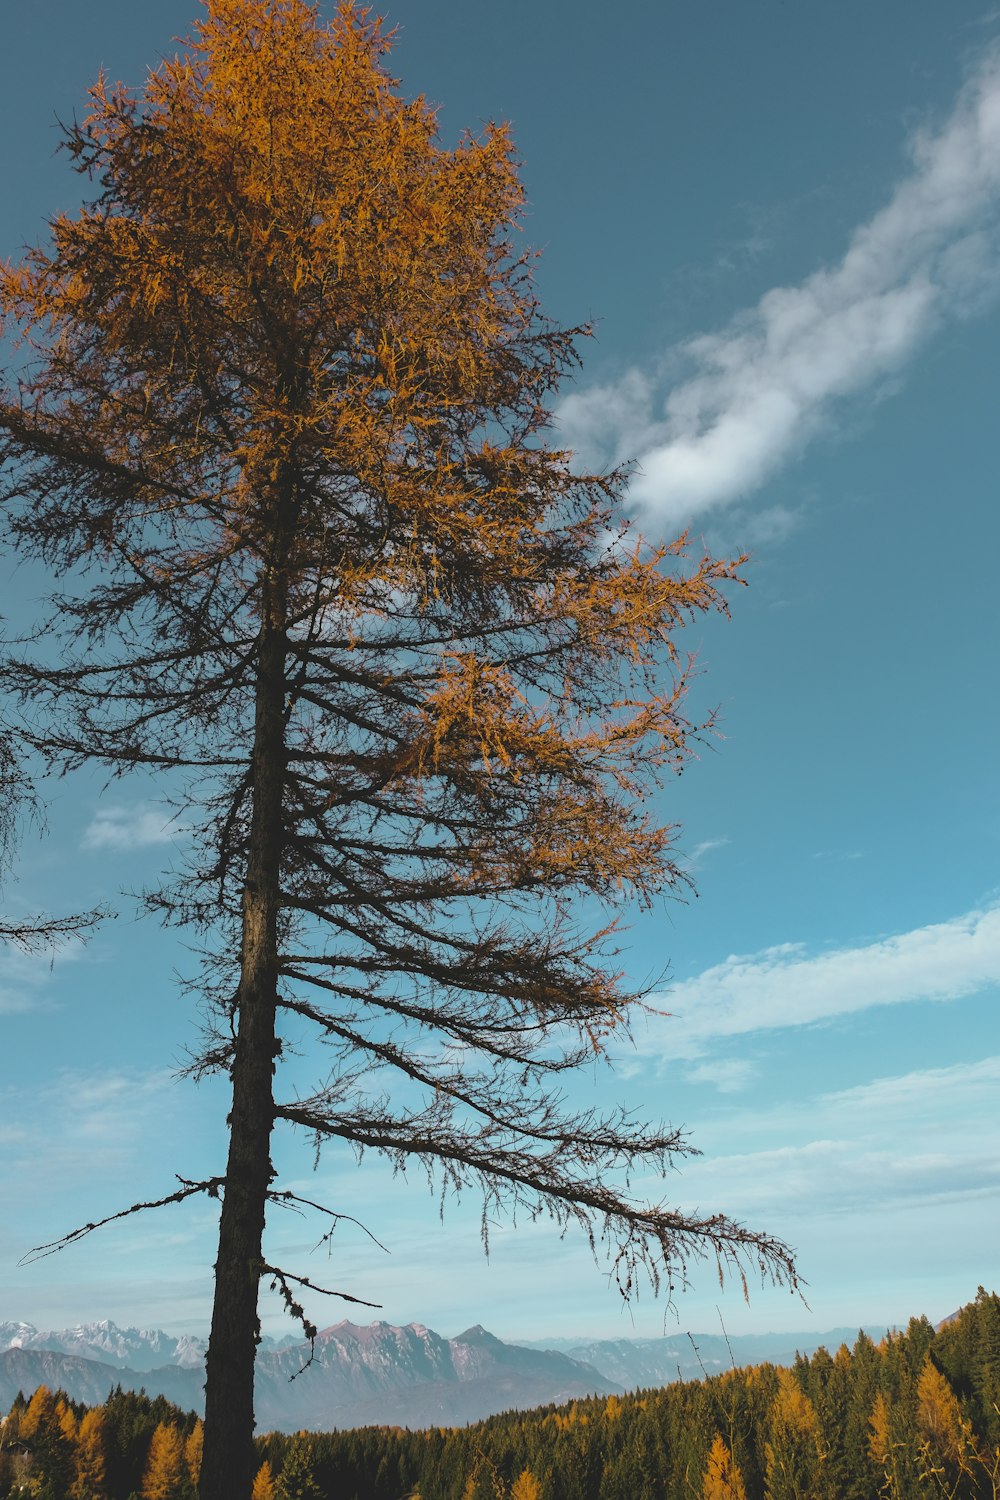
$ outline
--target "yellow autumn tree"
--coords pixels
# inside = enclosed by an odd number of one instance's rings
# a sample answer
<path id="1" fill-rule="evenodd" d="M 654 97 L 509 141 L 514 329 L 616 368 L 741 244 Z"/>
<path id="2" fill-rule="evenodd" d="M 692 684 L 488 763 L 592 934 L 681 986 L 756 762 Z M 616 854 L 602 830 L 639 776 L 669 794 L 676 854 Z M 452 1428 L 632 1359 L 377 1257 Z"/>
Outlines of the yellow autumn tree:
<path id="1" fill-rule="evenodd" d="M 270 1262 L 262 1242 L 267 1203 L 297 1201 L 273 1176 L 270 1138 L 276 1125 L 438 1172 L 446 1188 L 480 1190 L 488 1213 L 521 1206 L 601 1237 L 624 1296 L 644 1273 L 656 1284 L 701 1254 L 795 1279 L 788 1247 L 726 1218 L 635 1196 L 620 1184 L 665 1170 L 689 1149 L 681 1131 L 619 1111 L 571 1113 L 558 1080 L 564 1068 L 601 1054 L 643 1001 L 622 979 L 609 915 L 579 932 L 577 898 L 646 902 L 685 885 L 671 826 L 654 816 L 648 799 L 712 726 L 687 719 L 682 625 L 725 604 L 740 561 L 688 555 L 684 538 L 649 545 L 622 518 L 626 471 L 586 475 L 547 441 L 548 410 L 584 330 L 559 330 L 542 316 L 519 237 L 523 198 L 511 136 L 501 126 L 443 147 L 432 108 L 400 89 L 385 67 L 389 38 L 369 13 L 342 2 L 326 25 L 306 0 L 208 0 L 190 43 L 133 90 L 101 80 L 67 146 L 96 186 L 81 212 L 52 220 L 51 242 L 0 273 L 0 317 L 25 354 L 0 394 L 0 464 L 19 477 L 6 514 L 19 546 L 72 581 L 54 605 L 41 658 L 6 665 L 0 684 L 30 697 L 33 741 L 70 762 L 189 775 L 197 846 L 187 878 L 150 903 L 216 943 L 199 987 L 216 1006 L 197 1068 L 232 1080 L 228 1157 L 213 1176 L 165 1194 L 164 1203 L 203 1191 L 222 1198 L 200 1485 L 202 1500 L 246 1500 L 253 1478 L 253 1373 L 260 1278 L 269 1278 L 299 1316 L 301 1277 Z M 312 1091 L 284 1087 L 283 1030 L 324 1043 L 321 1075 Z M 398 1094 L 384 1087 L 387 1069 L 406 1082 Z"/>
<path id="2" fill-rule="evenodd" d="M 820 1492 L 822 1456 L 820 1425 L 814 1405 L 802 1390 L 793 1371 L 781 1368 L 778 1372 L 778 1387 L 770 1414 L 768 1441 L 765 1445 L 767 1500 L 816 1500 Z"/>
<path id="3" fill-rule="evenodd" d="M 29 1441 L 35 1439 L 42 1430 L 57 1430 L 59 1425 L 55 1397 L 47 1385 L 40 1385 L 34 1392 L 20 1419 L 20 1436 Z"/>
<path id="4" fill-rule="evenodd" d="M 73 1470 L 71 1441 L 67 1438 L 63 1423 L 67 1409 L 65 1400 L 56 1397 L 47 1386 L 43 1385 L 36 1389 L 20 1419 L 18 1436 L 29 1445 L 31 1482 L 48 1483 L 57 1494 L 69 1486 Z"/>
<path id="5" fill-rule="evenodd" d="M 510 1500 L 541 1500 L 541 1485 L 530 1469 L 525 1468 L 515 1480 L 510 1491 Z"/>
<path id="6" fill-rule="evenodd" d="M 269 1461 L 265 1460 L 260 1466 L 254 1478 L 251 1494 L 251 1500 L 275 1500 L 275 1483 L 272 1469 Z"/>
<path id="7" fill-rule="evenodd" d="M 56 1403 L 55 1412 L 61 1432 L 68 1445 L 72 1447 L 76 1441 L 78 1429 L 78 1424 L 75 1414 L 64 1398 L 59 1398 Z"/>
<path id="8" fill-rule="evenodd" d="M 989 1465 L 983 1461 L 976 1448 L 969 1423 L 963 1419 L 958 1401 L 949 1383 L 927 1354 L 916 1387 L 916 1423 L 921 1480 L 929 1489 L 952 1500 L 963 1486 L 975 1488 L 974 1472 L 985 1480 Z"/>
<path id="9" fill-rule="evenodd" d="M 187 1475 L 184 1457 L 184 1442 L 179 1431 L 173 1424 L 161 1422 L 153 1431 L 140 1493 L 143 1500 L 181 1500 L 187 1481 Z"/>
<path id="10" fill-rule="evenodd" d="M 717 1433 L 714 1437 L 708 1456 L 702 1489 L 702 1500 L 746 1500 L 746 1492 L 738 1465 L 734 1462 L 731 1452 L 722 1437 Z"/>
<path id="11" fill-rule="evenodd" d="M 70 1494 L 70 1500 L 106 1500 L 105 1422 L 103 1408 L 92 1408 L 85 1412 L 80 1422 L 74 1453 L 75 1472 Z"/>
<path id="12" fill-rule="evenodd" d="M 917 1404 L 916 1419 L 918 1432 L 931 1446 L 934 1452 L 957 1463 L 969 1441 L 957 1399 L 947 1380 L 928 1355 L 925 1359 L 916 1387 Z"/>
<path id="13" fill-rule="evenodd" d="M 197 1490 L 201 1466 L 203 1446 L 203 1424 L 199 1418 L 185 1441 L 184 1454 L 186 1468 L 193 1486 Z"/>
<path id="14" fill-rule="evenodd" d="M 876 1463 L 885 1468 L 888 1464 L 892 1446 L 892 1439 L 888 1404 L 882 1391 L 877 1391 L 870 1419 L 868 1445 L 871 1456 Z"/>

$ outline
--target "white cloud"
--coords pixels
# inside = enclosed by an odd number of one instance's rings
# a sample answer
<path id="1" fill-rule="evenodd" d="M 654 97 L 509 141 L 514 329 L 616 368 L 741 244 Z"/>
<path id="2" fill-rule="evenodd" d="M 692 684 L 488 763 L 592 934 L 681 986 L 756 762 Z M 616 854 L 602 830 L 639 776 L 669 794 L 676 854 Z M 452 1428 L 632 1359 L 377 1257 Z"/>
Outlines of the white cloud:
<path id="1" fill-rule="evenodd" d="M 98 809 L 82 838 L 82 848 L 90 850 L 131 851 L 142 848 L 170 843 L 186 831 L 163 807 L 141 805 L 133 808 L 114 806 Z"/>
<path id="2" fill-rule="evenodd" d="M 28 1012 L 46 1004 L 45 992 L 58 968 L 83 957 L 85 950 L 84 944 L 79 938 L 70 936 L 61 940 L 51 948 L 38 952 L 24 952 L 9 944 L 0 946 L 0 1015 Z"/>
<path id="3" fill-rule="evenodd" d="M 749 1060 L 731 1058 L 705 1062 L 688 1071 L 686 1075 L 688 1081 L 694 1083 L 709 1083 L 723 1093 L 734 1093 L 745 1089 L 755 1077 L 757 1070 L 754 1064 Z"/>
<path id="4" fill-rule="evenodd" d="M 150 1122 L 160 1120 L 176 1083 L 170 1070 L 160 1068 L 146 1072 L 114 1070 L 89 1074 L 67 1070 L 60 1071 L 48 1084 L 28 1090 L 15 1083 L 0 1093 L 0 1110 L 17 1125 L 31 1121 L 35 1144 L 26 1168 L 37 1175 L 43 1164 L 86 1163 L 95 1149 L 114 1151 L 116 1156 L 131 1157 L 139 1148 L 139 1131 Z M 16 1164 L 8 1160 L 3 1163 L 4 1171 L 14 1171 Z"/>
<path id="5" fill-rule="evenodd" d="M 632 369 L 616 383 L 569 395 L 557 412 L 566 440 L 588 463 L 637 457 L 641 469 L 631 484 L 631 500 L 655 519 L 672 526 L 746 497 L 800 450 L 829 418 L 833 403 L 882 383 L 901 368 L 941 321 L 969 314 L 998 289 L 1000 276 L 1000 53 L 993 51 L 970 77 L 942 129 L 918 133 L 909 143 L 912 166 L 884 208 L 855 231 L 840 263 L 818 270 L 799 285 L 773 288 L 720 332 L 704 334 L 667 353 L 664 364 L 689 371 L 660 404 L 656 379 Z"/>
<path id="6" fill-rule="evenodd" d="M 755 1221 L 773 1223 L 781 1210 L 797 1219 L 828 1214 L 883 1214 L 891 1208 L 944 1206 L 974 1199 L 995 1198 L 1000 1188 L 1000 1168 L 994 1148 L 997 1140 L 953 1150 L 936 1148 L 923 1138 L 917 1147 L 902 1140 L 881 1148 L 848 1139 L 818 1139 L 803 1144 L 697 1161 L 685 1170 L 685 1194 L 699 1196 L 709 1203 L 724 1202 L 731 1213 Z"/>
<path id="7" fill-rule="evenodd" d="M 891 1114 L 896 1121 L 915 1112 L 939 1121 L 957 1117 L 974 1106 L 997 1099 L 1000 1088 L 1000 1056 L 991 1056 L 972 1063 L 961 1063 L 941 1068 L 917 1070 L 903 1075 L 884 1077 L 863 1085 L 826 1094 L 820 1102 L 820 1107 L 832 1110 L 857 1110 L 867 1118 Z"/>
<path id="8" fill-rule="evenodd" d="M 18 1205 L 18 1213 L 0 1228 L 0 1258 L 9 1252 L 16 1261 L 33 1246 L 51 1242 L 78 1224 L 116 1212 L 132 1202 L 155 1198 L 176 1187 L 175 1171 L 201 1176 L 189 1139 L 196 1108 L 190 1091 L 179 1101 L 176 1082 L 169 1070 L 159 1068 L 147 1071 L 114 1069 L 89 1074 L 64 1069 L 43 1085 L 6 1082 L 0 1090 L 0 1138 L 10 1136 L 9 1148 L 0 1152 L 0 1199 Z M 108 1252 L 97 1249 L 97 1261 Z"/>
<path id="9" fill-rule="evenodd" d="M 774 1299 L 754 1288 L 749 1309 L 742 1308 L 738 1281 L 722 1296 L 709 1269 L 694 1270 L 695 1289 L 679 1303 L 683 1327 L 717 1329 L 720 1301 L 729 1331 L 903 1321 L 924 1309 L 939 1318 L 975 1292 L 983 1246 L 995 1243 L 1000 1199 L 1000 1115 L 995 1102 L 1000 1056 L 955 1066 L 921 1070 L 815 1098 L 769 1103 L 766 1089 L 756 1089 L 735 1112 L 731 1104 L 694 1128 L 693 1143 L 707 1153 L 688 1161 L 664 1183 L 654 1175 L 632 1181 L 636 1194 L 658 1202 L 665 1194 L 686 1211 L 723 1209 L 755 1228 L 781 1235 L 797 1247 L 812 1315 L 784 1293 Z M 582 1235 L 560 1237 L 552 1225 L 503 1220 L 491 1226 L 491 1262 L 483 1262 L 475 1197 L 446 1204 L 444 1230 L 428 1211 L 426 1183 L 417 1172 L 400 1181 L 387 1164 L 370 1159 L 352 1179 L 353 1208 L 394 1253 L 382 1257 L 348 1224 L 336 1244 L 336 1285 L 385 1304 L 375 1316 L 401 1324 L 417 1318 L 442 1332 L 455 1332 L 490 1309 L 489 1325 L 502 1337 L 561 1331 L 619 1337 L 662 1333 L 663 1305 L 641 1300 L 624 1311 L 608 1292 L 603 1265 L 595 1269 Z M 353 1159 L 344 1145 L 323 1157 L 319 1174 L 289 1183 L 312 1199 L 333 1201 Z M 307 1242 L 299 1219 L 282 1215 L 274 1222 L 275 1256 L 298 1255 Z M 437 1274 L 445 1241 L 454 1285 Z M 315 1261 L 317 1281 L 329 1274 L 324 1254 Z M 275 1300 L 271 1331 L 284 1332 Z M 558 1265 L 558 1298 L 553 1299 L 552 1265 Z"/>
<path id="10" fill-rule="evenodd" d="M 1000 982 L 1000 905 L 864 945 L 809 956 L 800 944 L 787 943 L 750 955 L 734 955 L 650 1001 L 669 1015 L 650 1019 L 648 1030 L 636 1032 L 636 1045 L 642 1053 L 684 1058 L 699 1056 L 708 1039 L 811 1024 L 886 1004 L 959 999 Z"/>
<path id="11" fill-rule="evenodd" d="M 728 1210 L 765 1223 L 788 1211 L 797 1219 L 859 1211 L 882 1215 L 892 1208 L 925 1208 L 931 1204 L 988 1199 L 995 1205 L 1000 1179 L 1000 1129 L 996 1105 L 1000 1088 L 1000 1056 L 935 1068 L 920 1069 L 768 1110 L 756 1104 L 700 1133 L 697 1142 L 707 1153 L 684 1167 L 684 1191 L 712 1202 L 726 1202 Z M 732 1152 L 734 1138 L 743 1149 Z"/>
<path id="12" fill-rule="evenodd" d="M 688 867 L 693 869 L 701 865 L 707 856 L 717 850 L 728 846 L 731 840 L 727 837 L 719 837 L 700 841 L 687 857 Z"/>

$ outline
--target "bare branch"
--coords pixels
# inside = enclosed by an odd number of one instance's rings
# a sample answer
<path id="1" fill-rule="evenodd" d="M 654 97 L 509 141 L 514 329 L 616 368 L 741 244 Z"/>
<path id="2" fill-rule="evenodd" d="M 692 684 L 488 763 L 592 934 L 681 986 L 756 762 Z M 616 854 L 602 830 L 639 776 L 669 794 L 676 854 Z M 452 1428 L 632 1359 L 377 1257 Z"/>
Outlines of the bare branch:
<path id="1" fill-rule="evenodd" d="M 217 1198 L 225 1183 L 225 1177 L 215 1177 L 195 1182 L 178 1176 L 177 1180 L 183 1185 L 180 1189 L 159 1199 L 139 1202 L 104 1218 L 78 1227 L 55 1241 L 35 1247 L 24 1255 L 17 1264 L 27 1265 L 57 1253 L 82 1239 L 94 1231 L 143 1211 L 183 1201 L 201 1192 Z"/>
<path id="2" fill-rule="evenodd" d="M 279 1290 L 287 1311 L 302 1327 L 310 1346 L 309 1356 L 299 1370 L 289 1376 L 289 1382 L 294 1380 L 313 1364 L 315 1353 L 315 1342 L 319 1329 L 306 1315 L 303 1307 L 292 1290 L 290 1283 L 295 1283 L 321 1295 L 337 1297 L 345 1301 L 375 1309 L 382 1306 L 339 1291 L 333 1291 L 319 1286 L 310 1280 L 292 1274 L 265 1263 L 261 1268 L 261 1276 L 272 1276 L 271 1290 Z"/>

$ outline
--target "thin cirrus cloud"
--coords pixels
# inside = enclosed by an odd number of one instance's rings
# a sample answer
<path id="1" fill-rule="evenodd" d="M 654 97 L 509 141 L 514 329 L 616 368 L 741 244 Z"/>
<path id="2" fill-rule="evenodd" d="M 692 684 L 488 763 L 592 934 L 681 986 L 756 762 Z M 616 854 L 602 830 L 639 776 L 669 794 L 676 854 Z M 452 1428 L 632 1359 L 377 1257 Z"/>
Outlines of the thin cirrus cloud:
<path id="1" fill-rule="evenodd" d="M 698 867 L 704 862 L 706 858 L 717 850 L 728 846 L 731 840 L 727 837 L 718 837 L 701 841 L 693 849 L 687 859 L 688 867 L 693 869 Z"/>
<path id="2" fill-rule="evenodd" d="M 170 1110 L 176 1082 L 169 1069 L 159 1068 L 147 1071 L 114 1069 L 89 1075 L 64 1069 L 41 1087 L 10 1083 L 0 1093 L 5 1115 L 25 1125 L 32 1150 L 0 1153 L 0 1197 L 9 1202 L 50 1202 L 57 1219 L 72 1213 L 73 1192 L 81 1183 L 108 1184 L 127 1169 L 133 1173 L 138 1162 L 148 1168 L 162 1143 L 161 1122 Z M 16 1224 L 3 1228 L 22 1233 Z M 0 1255 L 3 1249 L 3 1235 L 0 1231 Z M 113 1203 L 110 1212 L 124 1205 Z M 189 1098 L 186 1113 L 192 1115 Z"/>
<path id="3" fill-rule="evenodd" d="M 730 957 L 650 1001 L 667 1013 L 651 1018 L 647 1030 L 635 1033 L 638 1050 L 647 1058 L 699 1058 L 710 1040 L 823 1022 L 881 1005 L 959 999 L 1000 983 L 1000 906 L 994 906 L 860 946 L 843 948 L 810 957 L 799 944 L 786 944 L 751 955 Z"/>
<path id="4" fill-rule="evenodd" d="M 185 831 L 163 808 L 144 806 L 129 808 L 113 806 L 98 810 L 83 834 L 82 847 L 87 850 L 124 852 L 171 843 Z"/>
<path id="5" fill-rule="evenodd" d="M 710 1084 L 722 1093 L 737 1093 L 747 1088 L 756 1079 L 757 1069 L 754 1063 L 748 1059 L 731 1058 L 705 1060 L 688 1071 L 686 1077 L 689 1082 Z"/>
<path id="6" fill-rule="evenodd" d="M 1000 1167 L 995 1152 L 996 1138 L 953 1150 L 934 1145 L 928 1129 L 916 1142 L 899 1141 L 887 1145 L 861 1144 L 853 1138 L 825 1139 L 700 1161 L 685 1169 L 686 1186 L 707 1201 L 734 1203 L 739 1214 L 765 1219 L 783 1208 L 799 1218 L 831 1213 L 885 1212 L 889 1208 L 937 1203 L 942 1206 L 996 1195 L 1000 1187 Z"/>
<path id="7" fill-rule="evenodd" d="M 40 952 L 24 952 L 9 944 L 0 947 L 0 1015 L 12 1015 L 35 1011 L 51 1003 L 46 993 L 56 969 L 81 958 L 85 948 L 79 937 L 69 936 L 50 949 L 44 949 Z"/>
<path id="8" fill-rule="evenodd" d="M 994 1198 L 1000 1185 L 1000 1135 L 995 1104 L 1000 1075 L 1000 1057 L 996 1056 L 891 1076 L 770 1111 L 758 1105 L 727 1125 L 724 1136 L 716 1130 L 716 1150 L 703 1138 L 708 1153 L 684 1168 L 690 1186 L 703 1194 L 738 1204 L 740 1213 L 773 1214 L 780 1208 L 792 1210 L 798 1218 L 863 1209 L 884 1214 L 886 1208 Z M 734 1154 L 726 1151 L 723 1142 L 740 1132 L 756 1146 Z"/>
<path id="9" fill-rule="evenodd" d="M 746 497 L 766 482 L 826 424 L 837 401 L 879 385 L 899 371 L 937 327 L 982 305 L 1000 284 L 1000 51 L 991 51 L 971 74 L 942 128 L 917 134 L 910 141 L 911 168 L 879 213 L 855 230 L 840 263 L 819 269 L 798 285 L 775 287 L 719 332 L 702 334 L 667 352 L 666 363 L 689 372 L 664 398 L 658 375 L 633 368 L 615 382 L 567 396 L 556 413 L 565 441 L 589 462 L 635 458 L 639 466 L 630 486 L 630 501 L 652 519 L 677 525 Z"/>
<path id="10" fill-rule="evenodd" d="M 891 1117 L 897 1122 L 910 1119 L 915 1114 L 934 1120 L 939 1131 L 941 1119 L 961 1120 L 964 1111 L 995 1102 L 1000 1084 L 1000 1056 L 994 1055 L 974 1061 L 912 1071 L 906 1074 L 882 1077 L 865 1084 L 823 1095 L 816 1107 L 839 1112 L 845 1110 L 856 1111 L 867 1119 Z"/>

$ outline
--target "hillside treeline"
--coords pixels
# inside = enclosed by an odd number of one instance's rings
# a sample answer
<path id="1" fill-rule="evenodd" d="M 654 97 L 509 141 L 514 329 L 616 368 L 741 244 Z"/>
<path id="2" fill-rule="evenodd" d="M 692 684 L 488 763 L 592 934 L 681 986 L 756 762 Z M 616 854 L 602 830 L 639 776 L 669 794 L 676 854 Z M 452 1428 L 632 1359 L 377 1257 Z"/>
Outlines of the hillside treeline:
<path id="1" fill-rule="evenodd" d="M 373 1428 L 333 1434 L 269 1435 L 258 1440 L 259 1464 L 253 1500 L 554 1500 L 904 1500 L 930 1495 L 955 1500 L 997 1500 L 1000 1495 L 1000 1299 L 980 1289 L 976 1300 L 937 1333 L 925 1317 L 876 1344 L 862 1333 L 852 1349 L 820 1350 L 787 1369 L 765 1364 L 664 1388 L 499 1416 L 469 1428 L 412 1432 Z M 32 1495 L 55 1500 L 191 1500 L 200 1457 L 200 1422 L 162 1400 L 116 1390 L 103 1407 L 88 1410 L 43 1387 L 28 1400 L 19 1397 L 3 1425 L 0 1452 L 0 1497 Z"/>

